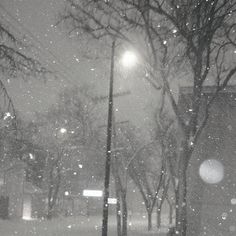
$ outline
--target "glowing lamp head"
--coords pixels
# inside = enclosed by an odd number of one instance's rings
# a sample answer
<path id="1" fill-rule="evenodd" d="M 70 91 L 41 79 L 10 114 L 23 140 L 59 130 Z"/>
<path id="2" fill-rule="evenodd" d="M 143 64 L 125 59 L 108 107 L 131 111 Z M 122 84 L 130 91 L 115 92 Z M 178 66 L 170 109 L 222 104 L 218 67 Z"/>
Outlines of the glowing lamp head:
<path id="1" fill-rule="evenodd" d="M 63 128 L 61 128 L 60 131 L 61 134 L 63 134 L 67 132 L 67 129 Z"/>
<path id="2" fill-rule="evenodd" d="M 121 60 L 122 64 L 125 67 L 129 67 L 127 68 L 135 66 L 137 62 L 137 57 L 134 52 L 130 51 L 126 51 L 123 55 Z"/>

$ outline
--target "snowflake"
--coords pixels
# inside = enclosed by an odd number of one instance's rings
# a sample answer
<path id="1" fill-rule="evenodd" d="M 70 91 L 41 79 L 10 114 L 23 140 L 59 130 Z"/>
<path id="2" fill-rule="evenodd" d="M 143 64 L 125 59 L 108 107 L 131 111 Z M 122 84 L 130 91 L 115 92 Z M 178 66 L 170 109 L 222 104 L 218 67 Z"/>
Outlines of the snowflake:
<path id="1" fill-rule="evenodd" d="M 221 216 L 223 220 L 226 220 L 227 216 L 228 216 L 228 214 L 224 212 L 224 214 L 223 212 Z"/>

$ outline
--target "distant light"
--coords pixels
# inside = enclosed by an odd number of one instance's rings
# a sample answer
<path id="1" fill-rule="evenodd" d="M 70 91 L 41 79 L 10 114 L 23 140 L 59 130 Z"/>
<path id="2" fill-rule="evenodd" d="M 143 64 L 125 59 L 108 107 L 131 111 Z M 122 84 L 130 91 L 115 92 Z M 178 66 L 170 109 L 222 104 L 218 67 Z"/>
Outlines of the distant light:
<path id="1" fill-rule="evenodd" d="M 60 134 L 61 133 L 63 134 L 67 132 L 67 129 L 63 128 L 61 128 L 60 130 Z"/>
<path id="2" fill-rule="evenodd" d="M 136 65 L 137 61 L 137 57 L 134 52 L 130 51 L 126 51 L 123 55 L 121 61 L 122 61 L 122 65 L 125 67 L 134 67 L 132 66 Z"/>
<path id="3" fill-rule="evenodd" d="M 80 164 L 78 165 L 81 170 L 83 167 L 83 166 L 84 165 Z"/>
<path id="4" fill-rule="evenodd" d="M 175 29 L 174 28 L 172 32 L 174 33 L 177 33 L 177 30 Z"/>
<path id="5" fill-rule="evenodd" d="M 25 215 L 24 216 L 23 214 L 22 219 L 28 221 L 32 221 L 34 219 Z"/>
<path id="6" fill-rule="evenodd" d="M 236 205 L 236 198 L 232 198 L 231 200 L 231 204 L 234 205 Z"/>
<path id="7" fill-rule="evenodd" d="M 228 215 L 225 211 L 223 214 L 222 212 L 221 218 L 224 220 L 226 220 Z"/>
<path id="8" fill-rule="evenodd" d="M 221 162 L 217 160 L 213 159 L 207 159 L 209 160 L 205 160 L 200 166 L 199 170 L 199 174 L 203 181 L 210 184 L 216 184 L 220 182 L 221 182 L 224 176 L 224 168 Z"/>
<path id="9" fill-rule="evenodd" d="M 29 156 L 31 160 L 34 160 L 35 158 L 32 153 L 29 153 Z"/>
<path id="10" fill-rule="evenodd" d="M 83 196 L 88 197 L 102 197 L 103 193 L 101 190 L 83 190 Z"/>
<path id="11" fill-rule="evenodd" d="M 67 191 L 65 191 L 64 195 L 67 196 L 69 196 L 69 192 Z"/>
<path id="12" fill-rule="evenodd" d="M 5 120 L 9 118 L 7 117 L 14 118 L 12 117 L 10 112 L 6 112 L 4 115 L 4 118 L 3 119 Z"/>
<path id="13" fill-rule="evenodd" d="M 22 219 L 27 220 L 32 220 L 31 213 L 32 210 L 31 205 L 31 200 L 29 198 L 25 198 L 23 204 L 23 208 Z"/>
<path id="14" fill-rule="evenodd" d="M 117 199 L 115 198 L 108 198 L 108 204 L 114 205 L 117 204 Z"/>

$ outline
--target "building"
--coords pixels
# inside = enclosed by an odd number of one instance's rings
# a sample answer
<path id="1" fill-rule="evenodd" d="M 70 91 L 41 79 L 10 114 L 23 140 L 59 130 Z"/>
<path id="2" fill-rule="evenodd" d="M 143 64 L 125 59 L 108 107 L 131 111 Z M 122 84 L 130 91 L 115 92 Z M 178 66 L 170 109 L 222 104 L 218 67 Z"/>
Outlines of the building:
<path id="1" fill-rule="evenodd" d="M 17 159 L 13 159 L 9 160 L 4 160 L 1 162 L 0 173 L 0 217 L 4 219 L 10 218 L 22 218 L 28 220 L 42 216 L 44 211 L 43 194 L 41 189 L 35 186 L 31 183 L 25 180 L 25 168 L 26 166 L 24 162 Z"/>
<path id="2" fill-rule="evenodd" d="M 218 95 L 210 111 L 208 122 L 199 139 L 188 168 L 188 230 L 187 235 L 196 236 L 201 236 L 205 235 L 210 236 L 232 236 L 236 234 L 236 226 L 235 222 L 236 218 L 236 138 L 236 87 L 230 85 Z M 187 111 L 188 96 L 191 94 L 191 88 L 184 87 L 180 91 L 179 105 Z M 210 164 L 201 178 L 199 174 L 205 160 Z M 211 87 L 206 87 L 204 93 L 208 94 L 212 94 L 215 88 Z M 218 163 L 215 167 L 215 159 Z"/>

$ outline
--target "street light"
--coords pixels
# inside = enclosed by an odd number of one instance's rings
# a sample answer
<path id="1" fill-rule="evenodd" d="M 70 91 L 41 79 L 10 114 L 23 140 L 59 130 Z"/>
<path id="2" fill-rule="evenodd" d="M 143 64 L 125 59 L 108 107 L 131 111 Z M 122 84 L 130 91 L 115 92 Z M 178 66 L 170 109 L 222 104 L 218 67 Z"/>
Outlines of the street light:
<path id="1" fill-rule="evenodd" d="M 68 132 L 66 128 L 62 127 L 61 128 L 57 128 L 56 131 L 56 133 L 54 134 L 58 142 L 63 142 L 65 140 L 67 132 Z"/>
<path id="2" fill-rule="evenodd" d="M 60 132 L 61 134 L 65 134 L 67 131 L 67 129 L 65 128 L 60 128 Z"/>
<path id="3" fill-rule="evenodd" d="M 104 192 L 103 203 L 103 209 L 102 230 L 102 236 L 107 236 L 108 228 L 108 211 L 109 201 L 108 203 L 109 195 L 110 171 L 111 161 L 111 149 L 112 127 L 112 122 L 113 116 L 112 118 L 113 110 L 113 91 L 114 71 L 114 67 L 115 61 L 114 63 L 115 53 L 115 39 L 112 43 L 111 57 L 110 74 L 109 88 L 108 107 L 108 113 L 107 134 L 106 155 L 105 169 L 104 188 L 103 194 Z M 126 51 L 122 57 L 122 62 L 123 66 L 127 67 L 131 67 L 135 65 L 137 63 L 137 59 L 136 55 L 132 52 L 130 51 Z"/>
<path id="4" fill-rule="evenodd" d="M 136 65 L 137 61 L 137 57 L 135 53 L 132 51 L 125 51 L 125 52 L 122 57 L 121 60 L 123 66 L 127 68 L 130 68 Z"/>

